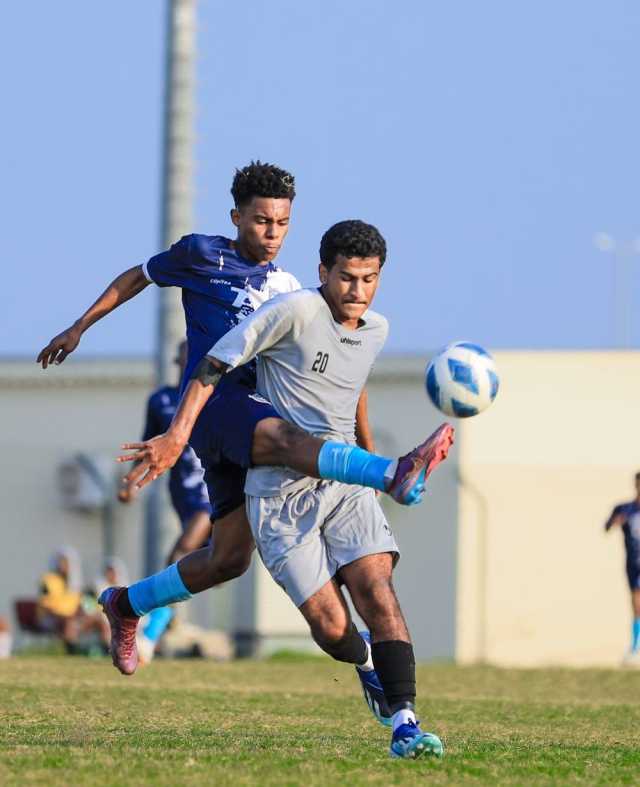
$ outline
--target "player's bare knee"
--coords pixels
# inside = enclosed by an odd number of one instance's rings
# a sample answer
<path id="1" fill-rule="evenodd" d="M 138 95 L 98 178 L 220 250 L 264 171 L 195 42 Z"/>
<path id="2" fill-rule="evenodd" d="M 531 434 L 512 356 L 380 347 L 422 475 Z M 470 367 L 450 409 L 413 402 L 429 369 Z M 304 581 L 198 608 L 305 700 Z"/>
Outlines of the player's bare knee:
<path id="1" fill-rule="evenodd" d="M 223 582 L 229 581 L 240 576 L 246 572 L 250 566 L 254 548 L 253 544 L 247 544 L 242 546 L 238 545 L 231 549 L 222 553 L 213 552 L 211 563 L 211 572 L 216 584 Z"/>
<path id="2" fill-rule="evenodd" d="M 335 619 L 319 620 L 312 625 L 311 630 L 314 639 L 321 648 L 331 655 L 333 650 L 338 646 L 342 644 L 345 638 L 350 635 L 350 624 L 347 620 L 342 621 Z"/>

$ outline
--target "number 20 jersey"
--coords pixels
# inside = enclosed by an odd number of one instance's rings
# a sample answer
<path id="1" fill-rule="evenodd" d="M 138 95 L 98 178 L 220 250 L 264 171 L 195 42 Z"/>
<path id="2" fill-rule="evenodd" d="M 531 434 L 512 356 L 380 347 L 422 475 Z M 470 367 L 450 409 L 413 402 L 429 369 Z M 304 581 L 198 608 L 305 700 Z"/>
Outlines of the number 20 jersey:
<path id="1" fill-rule="evenodd" d="M 334 320 L 332 312 L 318 289 L 305 289 L 275 297 L 263 305 L 218 341 L 207 354 L 236 368 L 258 356 L 257 373 L 257 392 L 268 400 L 280 415 L 311 434 L 350 443 L 355 443 L 355 415 L 358 401 L 372 366 L 384 344 L 388 331 L 387 319 L 369 309 L 363 316 L 359 328 L 350 331 Z M 245 492 L 257 496 L 270 496 L 292 491 L 302 485 L 302 476 L 288 469 L 263 467 L 249 469 Z"/>

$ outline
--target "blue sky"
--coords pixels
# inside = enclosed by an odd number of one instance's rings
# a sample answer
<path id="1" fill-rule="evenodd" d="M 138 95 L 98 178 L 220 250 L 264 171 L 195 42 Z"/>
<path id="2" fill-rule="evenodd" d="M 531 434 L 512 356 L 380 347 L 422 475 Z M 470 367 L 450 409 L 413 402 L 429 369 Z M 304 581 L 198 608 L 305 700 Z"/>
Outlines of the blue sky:
<path id="1" fill-rule="evenodd" d="M 390 252 L 376 306 L 391 320 L 389 350 L 419 352 L 462 337 L 493 347 L 607 347 L 616 343 L 611 258 L 594 248 L 593 234 L 604 229 L 623 242 L 639 236 L 640 126 L 637 80 L 640 69 L 640 6 L 632 0 L 437 3 L 420 0 L 329 0 L 316 4 L 287 0 L 239 4 L 200 0 L 199 11 L 196 232 L 228 233 L 229 185 L 235 167 L 255 158 L 276 162 L 296 173 L 298 189 L 292 228 L 280 261 L 306 284 L 314 284 L 319 236 L 334 221 L 355 216 L 376 223 L 387 237 Z M 0 54 L 4 108 L 0 130 L 1 202 L 5 285 L 0 296 L 0 354 L 31 355 L 75 318 L 117 273 L 157 252 L 164 18 L 164 2 L 48 3 L 24 0 L 4 7 Z M 80 351 L 91 355 L 148 354 L 153 346 L 155 293 L 151 288 L 85 335 Z M 639 256 L 634 266 L 632 301 L 638 303 Z M 633 342 L 640 342 L 640 317 L 633 325 Z"/>

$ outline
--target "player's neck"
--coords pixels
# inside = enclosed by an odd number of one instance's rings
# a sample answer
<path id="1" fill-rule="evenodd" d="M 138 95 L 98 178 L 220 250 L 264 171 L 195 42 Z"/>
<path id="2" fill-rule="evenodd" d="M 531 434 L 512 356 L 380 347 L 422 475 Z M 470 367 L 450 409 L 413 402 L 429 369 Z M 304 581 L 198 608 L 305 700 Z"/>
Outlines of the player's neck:
<path id="1" fill-rule="evenodd" d="M 267 260 L 257 260 L 255 257 L 246 246 L 241 239 L 237 238 L 235 241 L 231 239 L 230 244 L 231 248 L 235 250 L 244 260 L 259 265 L 267 265 L 269 261 Z"/>

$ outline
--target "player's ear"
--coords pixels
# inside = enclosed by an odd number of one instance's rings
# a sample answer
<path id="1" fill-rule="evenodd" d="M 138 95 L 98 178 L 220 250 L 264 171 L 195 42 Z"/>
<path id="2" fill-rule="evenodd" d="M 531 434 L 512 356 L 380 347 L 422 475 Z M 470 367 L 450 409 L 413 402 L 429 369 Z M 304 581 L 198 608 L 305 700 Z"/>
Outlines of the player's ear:
<path id="1" fill-rule="evenodd" d="M 319 273 L 319 277 L 321 284 L 326 284 L 328 277 L 328 270 L 323 263 L 320 263 L 318 269 Z"/>
<path id="2" fill-rule="evenodd" d="M 230 214 L 231 220 L 234 225 L 234 226 L 238 227 L 240 222 L 240 216 L 239 212 L 237 208 L 234 208 L 230 210 Z"/>

